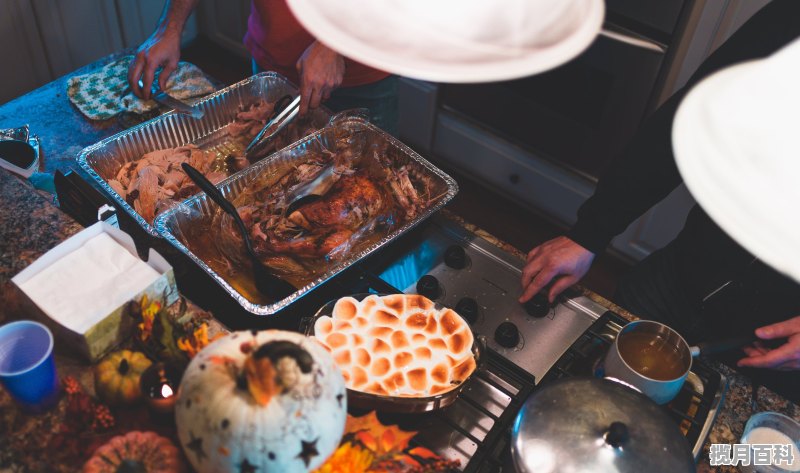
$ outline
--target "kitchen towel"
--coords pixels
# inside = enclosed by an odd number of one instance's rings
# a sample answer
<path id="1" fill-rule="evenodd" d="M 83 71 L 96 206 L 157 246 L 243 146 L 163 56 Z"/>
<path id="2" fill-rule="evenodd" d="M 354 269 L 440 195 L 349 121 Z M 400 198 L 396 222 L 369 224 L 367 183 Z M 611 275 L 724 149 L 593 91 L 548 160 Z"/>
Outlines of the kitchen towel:
<path id="1" fill-rule="evenodd" d="M 111 118 L 122 112 L 129 112 L 141 114 L 157 108 L 158 104 L 152 100 L 142 100 L 134 95 L 127 82 L 128 67 L 135 56 L 125 56 L 103 67 L 99 71 L 84 75 L 72 77 L 68 81 L 67 93 L 70 100 L 87 118 L 94 120 L 103 120 Z M 181 61 L 167 82 L 166 92 L 173 97 L 181 100 L 204 95 L 215 91 L 214 86 L 197 66 Z M 157 81 L 159 72 L 157 71 L 155 81 Z"/>

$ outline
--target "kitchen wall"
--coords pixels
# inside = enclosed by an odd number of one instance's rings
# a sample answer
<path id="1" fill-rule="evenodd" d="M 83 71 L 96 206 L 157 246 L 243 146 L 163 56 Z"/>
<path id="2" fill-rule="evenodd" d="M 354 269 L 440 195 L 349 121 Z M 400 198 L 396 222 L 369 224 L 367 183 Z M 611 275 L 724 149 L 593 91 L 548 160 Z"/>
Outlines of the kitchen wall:
<path id="1" fill-rule="evenodd" d="M 10 100 L 102 57 L 125 48 L 135 48 L 152 33 L 163 7 L 164 0 L 1 0 L 0 4 L 0 41 L 4 65 L 0 77 L 0 104 Z M 187 24 L 183 40 L 188 42 L 198 34 L 197 21 L 193 15 Z"/>

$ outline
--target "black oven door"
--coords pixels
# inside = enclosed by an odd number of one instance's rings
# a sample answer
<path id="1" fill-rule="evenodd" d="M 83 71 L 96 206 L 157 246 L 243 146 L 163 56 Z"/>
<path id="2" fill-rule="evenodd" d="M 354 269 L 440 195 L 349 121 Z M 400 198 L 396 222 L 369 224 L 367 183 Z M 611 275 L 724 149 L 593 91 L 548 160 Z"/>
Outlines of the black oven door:
<path id="1" fill-rule="evenodd" d="M 622 31 L 611 31 L 606 29 L 583 54 L 559 68 L 537 75 L 517 80 L 483 84 L 450 84 L 442 86 L 442 106 L 508 140 L 589 177 L 597 177 L 627 142 L 645 114 L 654 91 L 667 48 L 657 42 Z"/>

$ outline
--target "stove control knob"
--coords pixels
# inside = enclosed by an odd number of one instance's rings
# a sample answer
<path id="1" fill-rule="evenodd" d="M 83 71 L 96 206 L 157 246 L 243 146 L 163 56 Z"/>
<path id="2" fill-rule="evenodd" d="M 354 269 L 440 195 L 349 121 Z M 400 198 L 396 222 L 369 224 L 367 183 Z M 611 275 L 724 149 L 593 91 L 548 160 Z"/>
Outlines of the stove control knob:
<path id="1" fill-rule="evenodd" d="M 462 269 L 466 267 L 467 263 L 467 257 L 464 248 L 458 245 L 451 245 L 445 250 L 444 255 L 444 261 L 447 266 L 454 269 Z"/>
<path id="2" fill-rule="evenodd" d="M 478 317 L 478 311 L 479 307 L 477 302 L 474 298 L 464 297 L 458 301 L 454 309 L 457 313 L 465 319 L 468 323 L 472 325 L 477 321 Z"/>
<path id="3" fill-rule="evenodd" d="M 530 299 L 524 303 L 524 307 L 527 313 L 531 316 L 539 318 L 546 316 L 550 310 L 550 304 L 546 294 L 542 293 L 537 293 Z"/>
<path id="4" fill-rule="evenodd" d="M 439 297 L 441 293 L 441 289 L 438 280 L 434 276 L 430 275 L 423 275 L 418 281 L 416 285 L 416 289 L 417 293 L 426 297 L 433 300 Z"/>
<path id="5" fill-rule="evenodd" d="M 514 348 L 519 344 L 520 338 L 519 329 L 511 322 L 507 321 L 501 323 L 497 328 L 494 335 L 495 341 L 501 346 L 507 348 Z"/>

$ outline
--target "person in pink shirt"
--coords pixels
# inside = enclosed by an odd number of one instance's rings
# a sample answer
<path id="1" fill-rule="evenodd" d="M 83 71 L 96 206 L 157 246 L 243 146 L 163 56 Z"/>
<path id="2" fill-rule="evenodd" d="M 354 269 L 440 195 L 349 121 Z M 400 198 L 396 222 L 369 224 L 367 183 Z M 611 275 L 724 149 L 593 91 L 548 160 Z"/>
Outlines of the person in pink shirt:
<path id="1" fill-rule="evenodd" d="M 276 71 L 298 85 L 301 97 L 300 114 L 323 104 L 334 111 L 363 107 L 368 109 L 373 123 L 392 134 L 396 134 L 398 109 L 397 100 L 397 77 L 348 59 L 316 40 L 297 21 L 284 0 L 253 0 L 244 43 L 252 57 L 254 74 L 263 70 Z M 128 82 L 135 95 L 148 100 L 156 69 L 163 68 L 159 78 L 160 86 L 164 88 L 167 78 L 175 69 L 180 57 L 180 37 L 187 19 L 199 0 L 168 0 L 155 31 L 139 48 L 128 72 Z M 142 88 L 137 87 L 140 78 L 143 84 Z"/>

